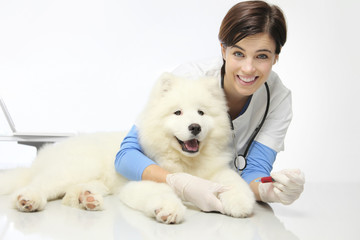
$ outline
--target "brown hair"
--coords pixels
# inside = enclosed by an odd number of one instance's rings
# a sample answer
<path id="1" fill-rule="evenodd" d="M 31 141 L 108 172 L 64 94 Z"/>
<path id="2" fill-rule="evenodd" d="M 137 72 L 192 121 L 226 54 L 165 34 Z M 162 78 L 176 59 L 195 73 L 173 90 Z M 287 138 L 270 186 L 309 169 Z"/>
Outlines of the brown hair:
<path id="1" fill-rule="evenodd" d="M 274 5 L 270 5 L 263 1 L 244 1 L 246 2 L 241 2 L 233 6 L 228 12 L 224 18 L 220 27 L 219 35 L 218 35 L 220 42 L 225 46 L 223 47 L 233 46 L 242 39 L 248 36 L 260 33 L 267 33 L 274 39 L 276 46 L 275 54 L 279 54 L 284 43 L 285 45 L 287 33 L 286 20 L 280 8 Z"/>

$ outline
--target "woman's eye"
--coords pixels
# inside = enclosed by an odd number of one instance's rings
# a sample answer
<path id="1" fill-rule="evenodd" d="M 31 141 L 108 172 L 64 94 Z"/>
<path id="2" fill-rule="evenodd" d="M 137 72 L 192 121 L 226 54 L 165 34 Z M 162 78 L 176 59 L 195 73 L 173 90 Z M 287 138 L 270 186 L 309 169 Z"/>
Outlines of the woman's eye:
<path id="1" fill-rule="evenodd" d="M 257 58 L 260 59 L 268 59 L 268 56 L 265 54 L 260 54 L 260 56 L 259 54 Z"/>
<path id="2" fill-rule="evenodd" d="M 181 110 L 178 110 L 174 112 L 175 115 L 179 115 L 178 116 L 182 114 Z"/>
<path id="3" fill-rule="evenodd" d="M 239 52 L 234 52 L 234 56 L 237 57 L 242 57 L 245 55 L 243 53 Z"/>
<path id="4" fill-rule="evenodd" d="M 198 110 L 198 114 L 202 116 L 203 114 L 204 116 L 204 112 L 202 110 Z"/>

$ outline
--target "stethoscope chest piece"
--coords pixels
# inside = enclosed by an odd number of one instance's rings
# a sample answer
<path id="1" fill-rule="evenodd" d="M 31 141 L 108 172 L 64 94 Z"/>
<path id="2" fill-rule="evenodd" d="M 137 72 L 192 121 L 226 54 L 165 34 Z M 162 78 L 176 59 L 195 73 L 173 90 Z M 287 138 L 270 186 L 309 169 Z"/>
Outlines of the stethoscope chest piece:
<path id="1" fill-rule="evenodd" d="M 234 162 L 234 166 L 235 166 L 237 170 L 241 171 L 244 170 L 247 164 L 247 161 L 246 161 L 244 156 L 240 155 L 239 155 L 235 157 Z"/>

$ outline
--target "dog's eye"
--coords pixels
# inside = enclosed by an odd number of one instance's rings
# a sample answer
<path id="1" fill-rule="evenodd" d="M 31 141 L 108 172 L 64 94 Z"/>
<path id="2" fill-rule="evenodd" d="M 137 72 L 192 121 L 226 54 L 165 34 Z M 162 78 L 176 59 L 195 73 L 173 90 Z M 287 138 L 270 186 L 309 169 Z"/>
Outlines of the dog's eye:
<path id="1" fill-rule="evenodd" d="M 204 116 L 204 112 L 202 110 L 198 110 L 198 114 L 202 116 L 203 114 Z"/>
<path id="2" fill-rule="evenodd" d="M 174 112 L 175 115 L 179 115 L 178 116 L 182 114 L 181 110 L 178 110 Z"/>

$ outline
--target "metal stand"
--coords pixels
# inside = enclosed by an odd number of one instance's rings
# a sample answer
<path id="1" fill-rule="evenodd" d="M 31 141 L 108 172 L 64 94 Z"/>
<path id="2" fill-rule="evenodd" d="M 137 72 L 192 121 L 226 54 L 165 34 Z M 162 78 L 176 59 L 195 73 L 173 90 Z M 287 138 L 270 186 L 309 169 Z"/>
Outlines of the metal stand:
<path id="1" fill-rule="evenodd" d="M 36 147 L 37 151 L 38 152 L 44 145 L 48 144 L 52 144 L 55 142 L 32 142 L 18 141 L 18 144 L 26 145 Z"/>

